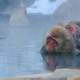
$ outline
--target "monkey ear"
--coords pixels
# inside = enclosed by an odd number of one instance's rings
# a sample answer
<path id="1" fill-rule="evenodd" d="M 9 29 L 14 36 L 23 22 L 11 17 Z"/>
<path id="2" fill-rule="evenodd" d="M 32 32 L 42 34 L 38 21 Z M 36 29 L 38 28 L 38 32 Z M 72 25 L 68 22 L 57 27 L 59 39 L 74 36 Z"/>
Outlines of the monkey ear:
<path id="1" fill-rule="evenodd" d="M 70 24 L 66 26 L 66 28 L 69 32 L 74 33 L 76 32 L 76 26 L 71 24 Z"/>

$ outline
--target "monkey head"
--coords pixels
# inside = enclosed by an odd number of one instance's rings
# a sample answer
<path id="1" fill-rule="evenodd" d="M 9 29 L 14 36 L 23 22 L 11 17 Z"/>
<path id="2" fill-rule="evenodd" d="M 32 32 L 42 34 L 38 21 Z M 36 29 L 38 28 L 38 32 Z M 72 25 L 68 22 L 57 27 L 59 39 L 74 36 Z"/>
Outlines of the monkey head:
<path id="1" fill-rule="evenodd" d="M 72 41 L 72 37 L 68 31 L 64 26 L 60 25 L 57 25 L 55 26 L 49 30 L 49 31 L 46 37 L 44 47 L 48 52 L 59 52 L 63 53 L 66 52 L 70 52 L 72 49 L 73 45 Z"/>

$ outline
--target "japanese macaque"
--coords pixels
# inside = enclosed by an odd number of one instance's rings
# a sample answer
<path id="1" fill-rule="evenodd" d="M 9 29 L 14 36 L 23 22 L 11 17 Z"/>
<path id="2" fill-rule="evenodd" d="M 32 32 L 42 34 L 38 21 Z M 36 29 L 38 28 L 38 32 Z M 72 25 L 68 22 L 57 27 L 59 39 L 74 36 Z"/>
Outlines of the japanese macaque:
<path id="1" fill-rule="evenodd" d="M 69 55 L 75 52 L 76 49 L 74 48 L 76 48 L 80 49 L 80 47 L 78 44 L 79 41 L 76 39 L 79 39 L 80 32 L 79 31 L 80 29 L 77 29 L 80 27 L 75 23 L 71 22 L 66 25 L 65 26 L 61 25 L 56 25 L 51 28 L 48 32 L 45 38 L 41 51 L 42 56 L 45 61 L 46 61 L 47 65 L 51 65 L 50 64 L 52 65 L 53 63 L 53 69 L 54 69 L 56 65 L 57 65 L 55 61 L 55 57 L 53 56 L 57 55 L 61 55 L 59 54 L 64 55 Z"/>
<path id="2" fill-rule="evenodd" d="M 54 52 L 57 53 L 55 52 L 59 53 L 57 52 L 61 53 L 65 53 L 63 54 L 67 53 L 71 53 L 74 49 L 74 45 L 75 47 L 74 43 L 73 45 L 74 39 L 72 35 L 69 31 L 69 30 L 64 27 L 65 26 L 59 25 L 57 25 L 52 28 L 51 29 L 48 33 L 44 42 L 43 48 L 45 48 L 45 49 L 48 53 L 52 53 Z"/>
<path id="3" fill-rule="evenodd" d="M 67 26 L 66 24 L 66 29 L 68 29 L 68 30 L 71 34 L 72 35 L 75 42 L 75 45 L 76 49 L 80 50 L 80 22 L 70 22 L 70 24 L 69 22 Z"/>

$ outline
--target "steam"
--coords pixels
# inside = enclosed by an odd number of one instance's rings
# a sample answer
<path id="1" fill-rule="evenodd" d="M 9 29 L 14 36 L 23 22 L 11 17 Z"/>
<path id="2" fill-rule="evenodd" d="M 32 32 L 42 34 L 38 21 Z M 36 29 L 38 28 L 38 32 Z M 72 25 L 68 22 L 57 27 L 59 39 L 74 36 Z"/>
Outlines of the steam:
<path id="1" fill-rule="evenodd" d="M 21 0 L 20 6 L 14 9 L 11 14 L 10 20 L 10 24 L 13 25 L 23 25 L 28 23 L 28 21 L 26 11 L 25 7 L 22 1 Z"/>

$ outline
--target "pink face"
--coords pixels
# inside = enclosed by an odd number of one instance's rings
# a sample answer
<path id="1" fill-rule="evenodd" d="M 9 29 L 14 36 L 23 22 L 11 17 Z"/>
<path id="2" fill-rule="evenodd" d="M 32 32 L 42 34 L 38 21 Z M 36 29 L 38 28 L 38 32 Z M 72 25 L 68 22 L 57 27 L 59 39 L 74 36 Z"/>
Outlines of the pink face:
<path id="1" fill-rule="evenodd" d="M 76 33 L 76 28 L 74 24 L 71 24 L 67 25 L 67 30 L 71 33 L 73 34 Z"/>
<path id="2" fill-rule="evenodd" d="M 55 51 L 53 50 L 56 48 L 57 44 L 56 40 L 55 40 L 50 37 L 48 39 L 47 37 L 46 46 L 46 50 L 49 52 Z"/>

